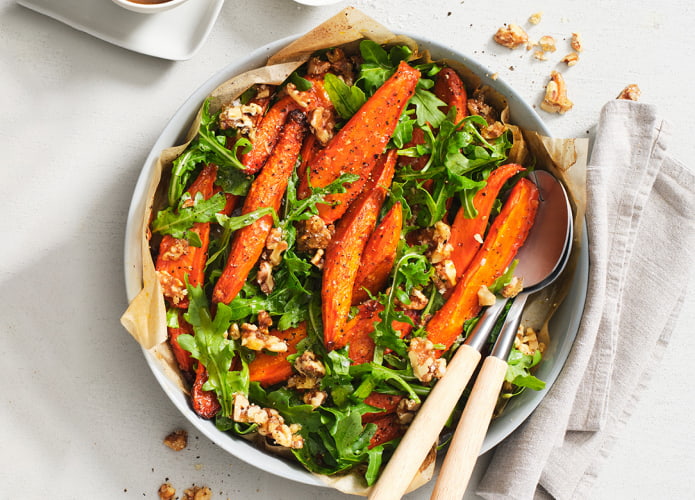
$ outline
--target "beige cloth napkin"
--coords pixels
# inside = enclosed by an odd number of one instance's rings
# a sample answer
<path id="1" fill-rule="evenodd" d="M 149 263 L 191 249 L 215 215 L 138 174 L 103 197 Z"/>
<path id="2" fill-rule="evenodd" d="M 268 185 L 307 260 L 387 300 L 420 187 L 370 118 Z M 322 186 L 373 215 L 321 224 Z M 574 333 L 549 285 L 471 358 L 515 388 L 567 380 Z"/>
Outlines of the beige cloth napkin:
<path id="1" fill-rule="evenodd" d="M 617 99 L 605 105 L 600 116 L 594 148 L 587 171 L 587 223 L 590 265 L 587 301 L 578 335 L 563 371 L 540 405 L 526 422 L 497 448 L 476 493 L 487 499 L 527 499 L 550 495 L 556 498 L 588 498 L 602 460 L 628 417 L 650 372 L 658 362 L 674 328 L 685 297 L 695 258 L 695 174 L 667 154 L 668 124 L 659 118 L 655 106 Z"/>

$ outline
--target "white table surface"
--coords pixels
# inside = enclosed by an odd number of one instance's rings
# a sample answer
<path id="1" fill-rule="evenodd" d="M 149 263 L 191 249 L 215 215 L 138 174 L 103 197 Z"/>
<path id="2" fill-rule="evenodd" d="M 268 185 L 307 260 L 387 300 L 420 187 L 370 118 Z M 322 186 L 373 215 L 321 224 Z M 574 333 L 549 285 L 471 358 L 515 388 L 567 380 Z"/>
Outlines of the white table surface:
<path id="1" fill-rule="evenodd" d="M 181 102 L 217 69 L 270 41 L 308 30 L 349 3 L 344 1 L 329 7 L 304 7 L 287 0 L 228 0 L 205 46 L 191 61 L 169 62 L 120 49 L 16 5 L 12 0 L 0 0 L 0 169 L 2 246 L 0 252 L 0 405 L 0 498 L 111 499 L 157 498 L 157 487 L 167 479 L 180 491 L 194 484 L 211 486 L 215 498 L 324 499 L 344 497 L 335 491 L 291 483 L 258 470 L 229 455 L 191 428 L 162 392 L 148 369 L 138 346 L 118 323 L 125 306 L 122 247 L 127 211 L 134 184 L 151 145 Z M 629 83 L 640 84 L 644 101 L 656 104 L 673 125 L 672 153 L 684 161 L 692 161 L 692 136 L 695 125 L 692 61 L 685 54 L 691 45 L 695 10 L 690 0 L 634 1 L 617 8 L 599 0 L 538 2 L 453 0 L 356 0 L 351 3 L 392 29 L 434 38 L 469 53 L 513 85 L 529 102 L 538 104 L 549 72 L 555 68 L 573 30 L 582 33 L 585 49 L 577 66 L 563 70 L 575 108 L 562 117 L 540 113 L 555 136 L 585 138 L 594 126 L 601 106 Z M 629 424 L 606 460 L 594 491 L 594 498 L 693 498 L 690 476 L 695 468 L 692 433 L 692 369 L 694 305 L 690 299 L 657 376 L 651 380 Z M 525 50 L 509 51 L 490 42 L 492 33 L 505 22 L 524 23 L 534 11 L 544 11 L 543 21 L 530 30 L 536 37 L 551 33 L 562 47 L 547 62 L 535 61 Z M 165 435 L 178 427 L 190 430 L 189 448 L 176 454 L 161 443 Z M 431 485 L 407 496 L 412 499 L 428 499 Z M 489 458 L 484 456 L 476 471 L 474 482 Z"/>

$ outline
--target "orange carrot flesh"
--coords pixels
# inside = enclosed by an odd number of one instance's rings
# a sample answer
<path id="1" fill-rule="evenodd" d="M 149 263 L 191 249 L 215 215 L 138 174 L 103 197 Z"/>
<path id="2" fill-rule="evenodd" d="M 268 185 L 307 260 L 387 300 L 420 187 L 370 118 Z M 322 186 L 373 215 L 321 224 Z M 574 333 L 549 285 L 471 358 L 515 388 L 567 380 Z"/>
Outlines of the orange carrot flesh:
<path id="1" fill-rule="evenodd" d="M 433 93 L 448 105 L 447 113 L 453 107 L 457 108 L 454 120 L 456 124 L 468 115 L 467 106 L 467 93 L 463 82 L 454 69 L 448 67 L 443 69 L 436 75 Z"/>
<path id="2" fill-rule="evenodd" d="M 189 352 L 181 347 L 178 342 L 178 337 L 183 334 L 194 335 L 193 327 L 183 318 L 183 314 L 179 310 L 178 317 L 179 326 L 177 328 L 171 327 L 167 328 L 169 336 L 169 343 L 175 358 L 179 367 L 182 372 L 192 372 L 193 370 L 194 360 Z"/>
<path id="3" fill-rule="evenodd" d="M 400 437 L 405 433 L 405 427 L 401 424 L 397 415 L 393 413 L 390 413 L 372 421 L 371 423 L 376 424 L 377 428 L 375 433 L 370 440 L 369 449 L 379 445 Z"/>
<path id="4" fill-rule="evenodd" d="M 364 403 L 374 407 L 384 410 L 380 412 L 372 412 L 363 414 L 362 419 L 363 424 L 375 421 L 386 415 L 395 413 L 399 403 L 403 398 L 403 396 L 399 395 L 384 394 L 376 392 L 372 392 L 368 397 L 364 399 Z"/>
<path id="5" fill-rule="evenodd" d="M 299 105 L 289 96 L 285 96 L 279 100 L 267 111 L 256 130 L 251 150 L 247 153 L 241 156 L 241 160 L 245 167 L 248 174 L 253 174 L 259 171 L 270 157 L 272 151 L 279 139 L 288 115 L 293 110 L 299 109 Z"/>
<path id="6" fill-rule="evenodd" d="M 296 110 L 289 113 L 288 118 L 280 138 L 266 164 L 253 182 L 245 200 L 241 213 L 246 214 L 263 207 L 272 207 L 278 211 L 292 171 L 300 151 L 307 129 L 306 119 L 303 113 Z M 267 215 L 244 227 L 235 232 L 226 265 L 213 290 L 213 302 L 229 304 L 236 296 L 262 253 L 268 235 L 273 225 L 272 215 Z"/>
<path id="7" fill-rule="evenodd" d="M 214 417 L 219 411 L 221 407 L 214 391 L 209 391 L 203 390 L 203 386 L 208 378 L 207 370 L 202 363 L 198 363 L 197 367 L 195 380 L 191 389 L 191 398 L 193 409 L 201 418 L 210 419 Z"/>
<path id="8" fill-rule="evenodd" d="M 362 257 L 352 293 L 352 305 L 356 305 L 368 299 L 369 293 L 373 295 L 383 288 L 387 281 L 396 257 L 396 253 L 402 229 L 402 208 L 400 203 L 396 203 L 384 217 L 367 241 Z"/>
<path id="9" fill-rule="evenodd" d="M 427 324 L 425 329 L 429 340 L 436 344 L 443 344 L 447 350 L 462 332 L 464 322 L 476 316 L 481 308 L 478 297 L 478 291 L 481 286 L 490 286 L 497 278 L 503 274 L 514 258 L 518 250 L 523 244 L 534 221 L 538 205 L 538 188 L 528 179 L 520 179 L 512 190 L 500 213 L 494 221 L 482 246 L 475 256 L 468 269 L 457 283 L 443 307 L 437 311 Z"/>
<path id="10" fill-rule="evenodd" d="M 364 186 L 365 178 L 371 171 L 376 160 L 384 150 L 408 101 L 413 94 L 421 73 L 402 61 L 397 70 L 365 103 L 360 109 L 316 156 L 310 165 L 310 179 L 299 185 L 299 194 L 304 197 L 309 194 L 308 183 L 316 187 L 324 187 L 339 178 L 342 173 L 350 173 L 360 175 L 362 179 L 351 184 L 345 193 L 340 193 L 328 196 L 326 201 L 338 203 L 334 206 L 319 204 L 319 214 L 326 223 L 332 223 L 341 217 L 346 211 L 351 201 L 357 197 Z"/>
<path id="11" fill-rule="evenodd" d="M 489 216 L 495 201 L 502 186 L 513 176 L 524 169 L 521 165 L 512 163 L 500 166 L 489 175 L 486 185 L 475 194 L 473 204 L 478 213 L 475 218 L 466 218 L 464 208 L 460 208 L 451 227 L 451 233 L 449 241 L 453 248 L 451 259 L 455 265 L 457 279 L 460 279 L 481 245 L 482 238 L 484 234 L 489 220 Z"/>
<path id="12" fill-rule="evenodd" d="M 297 352 L 297 344 L 307 336 L 306 323 L 300 323 L 297 327 L 288 329 L 283 331 L 271 331 L 270 334 L 276 336 L 287 343 L 288 349 L 284 352 L 270 354 L 262 351 L 256 354 L 255 359 L 249 363 L 249 375 L 252 382 L 258 382 L 264 387 L 273 385 L 287 380 L 293 373 L 292 365 L 287 361 L 287 357 Z"/>

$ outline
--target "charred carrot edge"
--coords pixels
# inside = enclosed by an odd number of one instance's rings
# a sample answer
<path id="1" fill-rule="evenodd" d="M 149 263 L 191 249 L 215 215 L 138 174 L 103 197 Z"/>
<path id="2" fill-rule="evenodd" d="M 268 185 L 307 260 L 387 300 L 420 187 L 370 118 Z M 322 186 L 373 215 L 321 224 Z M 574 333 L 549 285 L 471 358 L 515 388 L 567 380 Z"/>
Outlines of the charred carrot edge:
<path id="1" fill-rule="evenodd" d="M 288 115 L 292 110 L 299 109 L 299 105 L 288 95 L 278 100 L 267 112 L 256 129 L 251 151 L 241 156 L 241 160 L 245 167 L 248 174 L 253 174 L 259 171 L 270 157 L 272 151 L 279 139 Z"/>
<path id="2" fill-rule="evenodd" d="M 376 392 L 372 392 L 368 397 L 364 399 L 364 403 L 374 407 L 384 410 L 380 412 L 372 412 L 363 414 L 362 419 L 363 424 L 375 421 L 388 414 L 395 413 L 399 403 L 403 398 L 403 396 L 399 395 L 384 394 Z"/>
<path id="3" fill-rule="evenodd" d="M 436 76 L 433 89 L 433 93 L 448 105 L 447 112 L 453 107 L 456 106 L 456 113 L 454 121 L 456 124 L 468 115 L 467 104 L 467 93 L 463 82 L 457 72 L 451 68 L 447 67 L 442 69 Z"/>
<path id="4" fill-rule="evenodd" d="M 214 391 L 205 391 L 202 388 L 208 378 L 207 370 L 202 363 L 198 363 L 196 370 L 196 375 L 195 380 L 191 389 L 191 398 L 193 409 L 201 418 L 210 419 L 214 417 L 219 411 L 221 407 Z"/>
<path id="5" fill-rule="evenodd" d="M 478 213 L 475 218 L 466 218 L 464 209 L 460 208 L 451 227 L 451 233 L 449 242 L 453 247 L 451 258 L 455 266 L 457 279 L 461 277 L 480 247 L 494 202 L 502 186 L 513 176 L 524 169 L 521 165 L 512 163 L 500 166 L 489 175 L 486 185 L 475 194 L 473 204 Z"/>
<path id="6" fill-rule="evenodd" d="M 521 178 L 513 188 L 500 213 L 494 221 L 482 246 L 476 254 L 468 269 L 457 283 L 452 293 L 442 308 L 438 310 L 426 326 L 427 338 L 436 344 L 443 344 L 447 350 L 462 331 L 464 322 L 476 316 L 480 310 L 478 291 L 482 285 L 489 286 L 500 276 L 511 263 L 519 249 L 523 244 L 534 221 L 538 205 L 538 189 L 531 181 Z"/>
<path id="7" fill-rule="evenodd" d="M 363 251 L 376 223 L 377 218 L 394 174 L 396 153 L 384 155 L 385 159 L 377 163 L 369 188 L 353 202 L 345 216 L 338 222 L 335 234 L 326 248 L 322 282 L 322 312 L 325 346 L 331 350 L 335 338 L 341 334 L 352 303 L 352 293 Z"/>
<path id="8" fill-rule="evenodd" d="M 372 169 L 375 161 L 384 150 L 397 124 L 402 111 L 413 94 L 421 73 L 402 61 L 396 72 L 378 89 L 314 159 L 311 163 L 310 183 L 316 187 L 324 187 L 334 181 L 344 172 L 366 176 Z M 345 213 L 351 201 L 356 198 L 364 186 L 365 179 L 351 183 L 346 192 L 328 196 L 327 200 L 338 204 L 334 206 L 326 205 L 319 205 L 319 214 L 326 223 L 334 222 Z M 306 179 L 299 189 L 300 197 L 308 195 L 309 190 Z"/>
<path id="9" fill-rule="evenodd" d="M 288 179 L 294 167 L 307 130 L 306 116 L 296 109 L 288 113 L 288 118 L 279 140 L 266 164 L 253 182 L 245 200 L 241 213 L 246 214 L 262 207 L 272 207 L 278 211 L 288 183 Z M 270 214 L 237 231 L 234 235 L 226 265 L 213 290 L 213 302 L 228 304 L 236 297 L 262 252 L 268 235 L 273 225 L 273 219 Z"/>
<path id="10" fill-rule="evenodd" d="M 175 358 L 179 367 L 182 372 L 193 372 L 194 359 L 192 358 L 191 354 L 180 346 L 177 340 L 180 335 L 184 334 L 195 335 L 192 327 L 183 317 L 182 311 L 179 311 L 178 316 L 179 328 L 168 327 L 169 343 Z"/>
<path id="11" fill-rule="evenodd" d="M 370 440 L 370 444 L 368 446 L 369 449 L 400 437 L 405 433 L 405 427 L 400 422 L 397 414 L 391 413 L 374 420 L 370 423 L 376 424 L 377 428 L 375 433 Z"/>
<path id="12" fill-rule="evenodd" d="M 402 208 L 400 203 L 396 203 L 384 217 L 367 241 L 360 264 L 352 295 L 352 305 L 356 305 L 367 299 L 371 293 L 373 295 L 383 288 L 387 281 L 394 263 L 402 228 Z"/>
<path id="13" fill-rule="evenodd" d="M 288 349 L 284 352 L 270 354 L 263 352 L 257 353 L 255 358 L 249 365 L 249 375 L 252 382 L 258 382 L 264 387 L 276 384 L 287 380 L 293 373 L 292 365 L 287 361 L 287 357 L 297 352 L 297 344 L 307 336 L 306 323 L 300 323 L 297 327 L 288 329 L 283 331 L 271 331 L 270 334 L 276 336 L 287 343 Z"/>

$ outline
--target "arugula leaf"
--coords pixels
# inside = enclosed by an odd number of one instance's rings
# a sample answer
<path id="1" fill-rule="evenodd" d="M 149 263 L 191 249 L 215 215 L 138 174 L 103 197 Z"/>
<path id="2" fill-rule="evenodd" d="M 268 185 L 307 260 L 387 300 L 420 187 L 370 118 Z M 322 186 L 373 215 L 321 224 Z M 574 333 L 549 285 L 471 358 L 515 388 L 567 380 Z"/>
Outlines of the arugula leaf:
<path id="1" fill-rule="evenodd" d="M 348 86 L 341 79 L 330 73 L 327 73 L 324 78 L 324 87 L 338 114 L 344 119 L 349 119 L 355 114 L 366 101 L 365 93 L 358 86 Z"/>
<path id="2" fill-rule="evenodd" d="M 194 223 L 215 222 L 217 213 L 224 208 L 226 201 L 223 194 L 217 193 L 207 200 L 204 200 L 202 193 L 197 193 L 192 206 L 188 207 L 182 207 L 182 205 L 191 198 L 185 194 L 182 198 L 182 202 L 176 211 L 169 207 L 160 211 L 151 225 L 152 232 L 158 233 L 163 235 L 168 234 L 176 238 L 184 238 L 188 230 L 192 227 Z"/>
<path id="3" fill-rule="evenodd" d="M 541 361 L 542 355 L 538 349 L 533 356 L 524 354 L 513 347 L 508 359 L 508 368 L 505 376 L 505 380 L 520 388 L 529 388 L 535 390 L 541 390 L 545 388 L 545 382 L 532 375 L 530 370 Z"/>
<path id="4" fill-rule="evenodd" d="M 417 125 L 422 126 L 428 123 L 435 128 L 439 127 L 446 118 L 445 113 L 438 108 L 442 107 L 447 105 L 431 92 L 423 89 L 420 84 L 416 87 L 416 91 L 410 101 L 415 107 L 416 111 Z"/>

